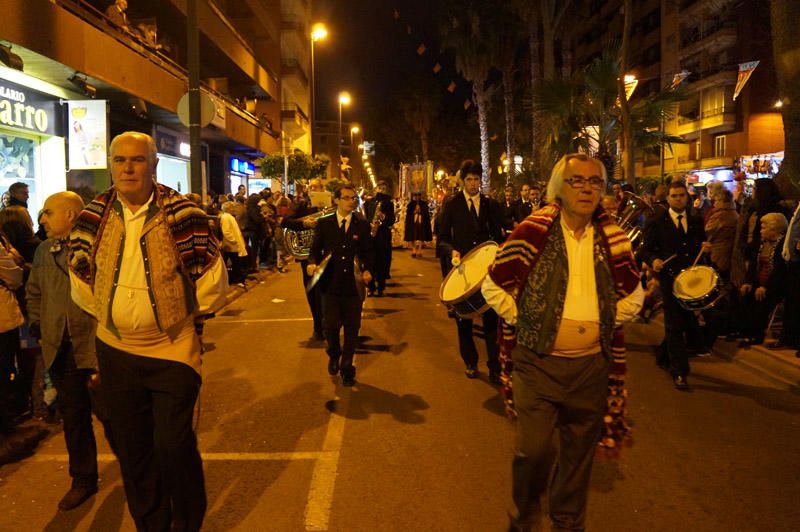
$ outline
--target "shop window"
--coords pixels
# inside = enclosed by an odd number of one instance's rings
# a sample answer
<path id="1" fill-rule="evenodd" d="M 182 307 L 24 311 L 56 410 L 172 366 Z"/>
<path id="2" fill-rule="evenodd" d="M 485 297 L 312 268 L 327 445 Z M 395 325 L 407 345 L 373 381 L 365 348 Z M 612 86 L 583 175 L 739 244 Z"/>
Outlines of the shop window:
<path id="1" fill-rule="evenodd" d="M 36 185 L 36 148 L 38 143 L 33 139 L 6 133 L 0 133 L 0 194 L 5 202 L 7 200 L 6 193 L 10 185 L 16 182 L 22 182 L 28 185 L 30 198 L 34 198 L 37 194 Z"/>
<path id="2" fill-rule="evenodd" d="M 726 135 L 720 135 L 715 138 L 715 157 L 724 157 L 726 154 Z"/>

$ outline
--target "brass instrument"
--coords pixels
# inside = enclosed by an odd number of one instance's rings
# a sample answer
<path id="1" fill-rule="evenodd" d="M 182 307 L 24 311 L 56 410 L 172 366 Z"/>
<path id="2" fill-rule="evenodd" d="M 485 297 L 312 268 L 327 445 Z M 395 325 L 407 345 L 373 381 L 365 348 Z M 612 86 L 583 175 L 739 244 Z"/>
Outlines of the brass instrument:
<path id="1" fill-rule="evenodd" d="M 314 228 L 308 228 L 301 230 L 293 230 L 289 228 L 283 228 L 284 246 L 287 252 L 299 260 L 306 260 L 309 256 L 314 234 Z M 332 215 L 336 212 L 336 206 L 331 206 L 324 209 L 301 218 L 297 221 L 316 220 Z"/>
<path id="2" fill-rule="evenodd" d="M 381 201 L 376 198 L 376 207 L 371 224 L 370 234 L 373 239 L 376 236 L 381 223 L 385 217 L 381 209 Z"/>
<path id="3" fill-rule="evenodd" d="M 618 225 L 627 235 L 632 245 L 634 252 L 641 245 L 643 236 L 641 229 L 638 224 L 638 220 L 643 213 L 648 212 L 652 212 L 653 208 L 642 198 L 626 190 L 623 194 L 623 202 L 624 208 L 616 220 Z"/>

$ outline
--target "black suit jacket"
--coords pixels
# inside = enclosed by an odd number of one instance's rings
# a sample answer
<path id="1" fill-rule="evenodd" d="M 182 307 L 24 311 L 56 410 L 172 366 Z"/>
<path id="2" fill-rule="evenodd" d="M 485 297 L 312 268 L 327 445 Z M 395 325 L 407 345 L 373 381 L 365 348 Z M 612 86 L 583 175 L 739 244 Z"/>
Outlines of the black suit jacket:
<path id="1" fill-rule="evenodd" d="M 331 253 L 332 257 L 319 283 L 323 293 L 348 294 L 356 294 L 354 262 L 357 256 L 362 270 L 373 272 L 373 254 L 369 223 L 355 213 L 353 213 L 347 233 L 343 237 L 335 214 L 320 219 L 315 229 L 314 238 L 310 252 L 309 263 L 318 265 L 326 255 Z"/>
<path id="2" fill-rule="evenodd" d="M 694 262 L 705 239 L 703 221 L 700 217 L 689 214 L 687 218 L 687 232 L 684 236 L 673 222 L 668 209 L 652 219 L 645 229 L 643 246 L 640 256 L 650 267 L 655 259 L 665 260 L 674 254 L 678 254 L 660 272 L 662 283 L 670 286 L 676 275 Z"/>
<path id="3" fill-rule="evenodd" d="M 513 218 L 516 223 L 520 223 L 526 218 L 530 215 L 533 210 L 533 203 L 529 201 L 527 204 L 520 199 L 518 199 L 512 204 L 513 214 Z"/>
<path id="4" fill-rule="evenodd" d="M 500 206 L 496 201 L 480 194 L 479 215 L 477 223 L 469 210 L 466 198 L 462 192 L 451 197 L 443 206 L 437 234 L 440 250 L 447 257 L 455 250 L 464 255 L 481 243 L 492 240 L 498 243 L 503 243 L 502 224 L 502 216 L 500 212 Z"/>
<path id="5" fill-rule="evenodd" d="M 377 233 L 375 239 L 381 241 L 381 244 L 386 244 L 391 245 L 392 226 L 394 225 L 396 220 L 393 201 L 388 195 L 380 193 L 365 203 L 365 217 L 371 224 L 374 218 L 376 210 L 379 204 L 384 217 L 383 221 L 379 224 Z"/>

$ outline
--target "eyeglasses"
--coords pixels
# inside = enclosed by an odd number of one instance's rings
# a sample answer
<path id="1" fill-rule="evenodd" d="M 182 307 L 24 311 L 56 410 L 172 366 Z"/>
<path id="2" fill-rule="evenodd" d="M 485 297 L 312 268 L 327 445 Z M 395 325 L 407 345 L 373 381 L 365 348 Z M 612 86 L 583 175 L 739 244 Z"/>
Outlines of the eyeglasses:
<path id="1" fill-rule="evenodd" d="M 340 196 L 339 200 L 355 200 L 355 196 Z"/>
<path id="2" fill-rule="evenodd" d="M 604 181 L 602 178 L 594 176 L 593 177 L 585 178 L 581 176 L 573 176 L 565 179 L 565 180 L 572 188 L 579 189 L 584 188 L 588 183 L 592 190 L 599 190 L 604 186 Z"/>

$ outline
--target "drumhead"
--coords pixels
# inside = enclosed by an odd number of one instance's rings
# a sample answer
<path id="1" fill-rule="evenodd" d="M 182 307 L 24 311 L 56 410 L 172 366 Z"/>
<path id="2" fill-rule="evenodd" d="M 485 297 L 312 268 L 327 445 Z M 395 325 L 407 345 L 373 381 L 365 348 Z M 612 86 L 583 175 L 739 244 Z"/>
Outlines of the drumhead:
<path id="1" fill-rule="evenodd" d="M 717 272 L 712 268 L 708 266 L 693 266 L 682 271 L 675 279 L 673 289 L 675 296 L 682 299 L 696 299 L 701 298 L 713 291 L 717 285 L 719 280 Z"/>
<path id="2" fill-rule="evenodd" d="M 486 242 L 472 250 L 461 259 L 461 266 L 452 269 L 442 284 L 440 291 L 440 299 L 444 302 L 452 302 L 474 291 L 482 282 L 495 258 L 499 246 L 493 242 Z"/>

